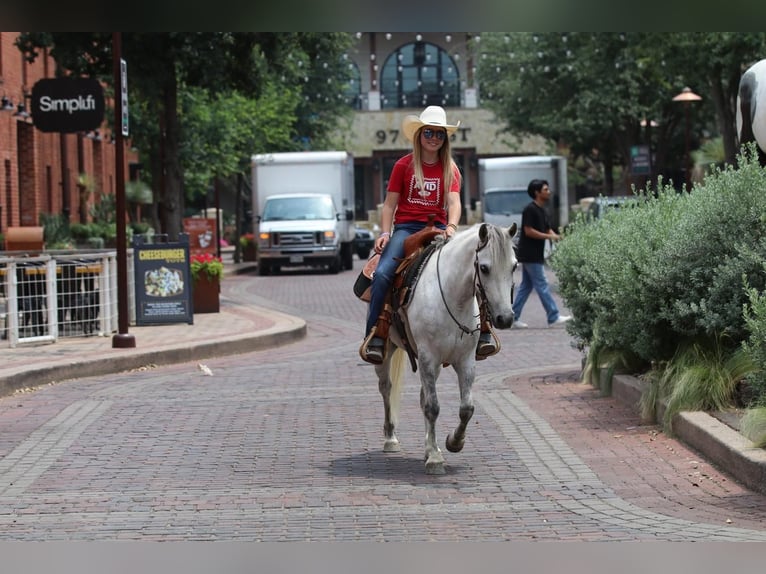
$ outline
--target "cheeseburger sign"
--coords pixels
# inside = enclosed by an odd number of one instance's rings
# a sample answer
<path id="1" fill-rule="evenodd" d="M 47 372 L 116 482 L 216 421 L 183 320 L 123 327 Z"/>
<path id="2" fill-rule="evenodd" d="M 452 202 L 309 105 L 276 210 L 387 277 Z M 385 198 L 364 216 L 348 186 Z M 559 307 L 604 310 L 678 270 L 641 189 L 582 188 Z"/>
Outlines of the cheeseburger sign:
<path id="1" fill-rule="evenodd" d="M 102 86 L 97 80 L 89 78 L 68 78 L 40 79 L 32 88 L 31 102 L 32 116 L 35 127 L 41 131 L 46 132 L 73 133 L 98 129 L 103 121 L 105 104 Z"/>

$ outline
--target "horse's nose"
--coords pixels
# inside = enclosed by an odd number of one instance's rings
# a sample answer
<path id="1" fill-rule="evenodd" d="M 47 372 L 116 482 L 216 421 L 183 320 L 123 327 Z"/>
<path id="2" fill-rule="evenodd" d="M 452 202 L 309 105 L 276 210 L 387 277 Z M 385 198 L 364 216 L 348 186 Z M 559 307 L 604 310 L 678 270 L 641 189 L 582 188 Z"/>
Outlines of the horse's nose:
<path id="1" fill-rule="evenodd" d="M 499 329 L 506 329 L 511 327 L 513 323 L 514 319 L 514 314 L 512 310 L 508 313 L 504 314 L 498 314 L 494 319 L 494 326 Z"/>

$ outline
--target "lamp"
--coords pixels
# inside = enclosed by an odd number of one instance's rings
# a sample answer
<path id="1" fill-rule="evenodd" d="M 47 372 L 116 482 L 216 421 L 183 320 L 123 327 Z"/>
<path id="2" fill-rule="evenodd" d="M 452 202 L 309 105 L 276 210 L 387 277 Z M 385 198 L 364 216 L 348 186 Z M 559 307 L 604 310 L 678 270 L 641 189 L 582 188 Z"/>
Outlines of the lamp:
<path id="1" fill-rule="evenodd" d="M 673 101 L 683 103 L 685 110 L 685 187 L 688 192 L 690 188 L 691 171 L 690 158 L 690 109 L 690 102 L 699 101 L 703 98 L 693 92 L 689 87 L 685 87 L 679 94 L 673 97 Z"/>
<path id="2" fill-rule="evenodd" d="M 17 110 L 14 114 L 14 118 L 15 117 L 25 122 L 31 115 L 26 111 L 26 107 L 24 103 L 19 103 L 17 106 Z"/>
<path id="3" fill-rule="evenodd" d="M 0 102 L 0 110 L 5 111 L 11 111 L 15 108 L 14 107 L 11 101 L 5 96 L 3 96 L 1 101 Z"/>

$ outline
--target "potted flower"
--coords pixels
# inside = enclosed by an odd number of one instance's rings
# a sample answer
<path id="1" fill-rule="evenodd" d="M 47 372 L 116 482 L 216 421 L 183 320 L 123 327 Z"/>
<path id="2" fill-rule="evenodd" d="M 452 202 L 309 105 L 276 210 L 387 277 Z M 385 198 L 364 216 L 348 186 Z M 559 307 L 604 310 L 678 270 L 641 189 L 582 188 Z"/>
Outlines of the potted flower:
<path id="1" fill-rule="evenodd" d="M 246 233 L 241 236 L 239 240 L 242 256 L 242 261 L 256 261 L 256 245 L 255 238 L 253 233 Z"/>
<path id="2" fill-rule="evenodd" d="M 223 275 L 223 264 L 221 259 L 209 253 L 191 255 L 191 266 L 193 305 L 194 313 L 208 313 L 219 312 L 220 308 L 219 300 L 220 288 L 220 282 Z"/>

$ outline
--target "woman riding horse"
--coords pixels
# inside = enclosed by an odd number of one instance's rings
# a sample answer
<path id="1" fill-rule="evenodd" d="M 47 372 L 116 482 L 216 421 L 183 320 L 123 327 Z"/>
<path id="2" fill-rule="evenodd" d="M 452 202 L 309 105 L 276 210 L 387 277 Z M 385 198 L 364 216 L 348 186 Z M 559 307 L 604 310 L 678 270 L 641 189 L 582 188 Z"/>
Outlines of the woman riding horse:
<path id="1" fill-rule="evenodd" d="M 381 232 L 373 247 L 381 256 L 372 280 L 364 341 L 360 349 L 361 359 L 374 364 L 381 364 L 385 356 L 390 314 L 386 301 L 399 261 L 404 256 L 404 239 L 426 227 L 430 215 L 435 215 L 435 226 L 443 230 L 448 238 L 455 234 L 462 211 L 460 195 L 461 175 L 451 155 L 450 136 L 455 133 L 460 123 L 448 125 L 445 110 L 438 106 L 428 106 L 419 116 L 411 115 L 405 117 L 402 126 L 403 135 L 413 143 L 413 151 L 398 160 L 392 170 L 381 214 Z M 482 332 L 477 348 L 477 357 L 484 358 L 497 352 L 494 340 L 487 326 Z"/>

